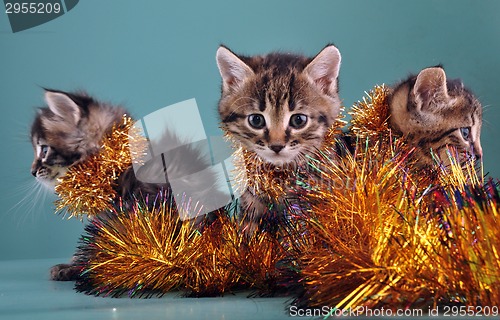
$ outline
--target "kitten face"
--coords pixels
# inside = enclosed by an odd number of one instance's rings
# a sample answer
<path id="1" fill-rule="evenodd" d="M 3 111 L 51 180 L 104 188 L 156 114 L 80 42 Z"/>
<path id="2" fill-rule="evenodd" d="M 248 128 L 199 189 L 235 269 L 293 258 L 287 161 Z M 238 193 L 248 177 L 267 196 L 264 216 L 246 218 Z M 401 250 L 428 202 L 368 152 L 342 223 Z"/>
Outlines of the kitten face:
<path id="1" fill-rule="evenodd" d="M 324 133 L 335 121 L 340 110 L 340 100 L 338 96 L 338 76 L 341 58 L 338 49 L 333 46 L 327 46 L 313 59 L 295 55 L 275 53 L 264 56 L 245 57 L 236 55 L 223 46 L 217 52 L 217 62 L 222 78 L 222 96 L 218 106 L 222 128 L 243 144 L 246 149 L 254 152 L 265 161 L 278 166 L 291 163 L 300 163 L 305 160 L 305 155 L 310 154 L 322 145 Z"/>
<path id="2" fill-rule="evenodd" d="M 72 94 L 59 91 L 46 90 L 45 95 L 46 107 L 39 109 L 31 129 L 31 139 L 34 151 L 34 160 L 31 167 L 31 172 L 38 181 L 51 188 L 55 187 L 57 180 L 65 174 L 70 166 L 81 161 L 99 150 L 101 138 L 111 128 L 112 124 L 120 120 L 125 111 L 121 108 L 113 107 L 97 102 L 85 94 Z"/>
<path id="3" fill-rule="evenodd" d="M 57 179 L 61 177 L 66 173 L 69 166 L 74 162 L 71 158 L 67 158 L 61 154 L 55 149 L 49 145 L 45 139 L 37 134 L 32 135 L 32 141 L 35 157 L 31 167 L 31 174 L 40 182 L 50 188 L 54 188 L 57 182 Z"/>
<path id="4" fill-rule="evenodd" d="M 390 108 L 391 112 L 390 123 L 393 128 L 403 134 L 411 145 L 417 146 L 417 156 L 421 164 L 430 164 L 434 162 L 430 153 L 431 148 L 445 164 L 450 164 L 446 151 L 447 146 L 454 147 L 459 152 L 460 160 L 465 161 L 468 157 L 482 158 L 482 148 L 480 142 L 480 133 L 482 122 L 482 108 L 480 103 L 470 91 L 466 89 L 460 80 L 447 80 L 444 70 L 439 67 L 423 69 L 416 77 L 411 77 L 396 87 L 390 99 Z"/>

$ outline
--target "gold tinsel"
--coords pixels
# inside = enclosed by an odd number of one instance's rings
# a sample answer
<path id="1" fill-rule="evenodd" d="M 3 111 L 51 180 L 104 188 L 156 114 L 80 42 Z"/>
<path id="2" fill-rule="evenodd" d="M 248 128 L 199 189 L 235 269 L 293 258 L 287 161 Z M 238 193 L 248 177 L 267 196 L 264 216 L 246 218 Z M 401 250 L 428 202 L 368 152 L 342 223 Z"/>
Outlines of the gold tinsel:
<path id="1" fill-rule="evenodd" d="M 59 180 L 55 190 L 59 198 L 56 202 L 56 210 L 66 212 L 71 217 L 81 217 L 85 215 L 94 216 L 109 208 L 119 195 L 115 189 L 115 183 L 119 176 L 132 165 L 132 160 L 140 160 L 145 144 L 145 138 L 140 135 L 131 118 L 124 115 L 121 123 L 114 125 L 110 133 L 103 138 L 102 144 L 99 152 L 91 156 L 83 162 L 77 164 L 69 168 L 68 172 Z"/>
<path id="2" fill-rule="evenodd" d="M 85 271 L 82 278 L 77 285 L 77 289 L 91 294 L 119 296 L 127 292 L 128 296 L 161 294 L 174 290 L 187 289 L 194 295 L 215 295 L 223 293 L 240 279 L 230 264 L 229 259 L 224 259 L 221 255 L 222 240 L 213 233 L 219 234 L 220 223 L 211 224 L 203 233 L 198 229 L 202 226 L 192 221 L 181 221 L 169 201 L 152 210 L 137 203 L 135 208 L 119 209 L 105 217 L 99 216 L 92 221 L 94 227 L 87 228 L 87 234 L 84 238 L 82 267 Z"/>
<path id="3" fill-rule="evenodd" d="M 362 139 L 369 138 L 374 141 L 377 141 L 380 135 L 388 136 L 390 131 L 389 122 L 389 117 L 390 113 L 388 99 L 390 89 L 384 85 L 376 86 L 369 92 L 368 92 L 361 102 L 359 101 L 353 105 L 349 113 L 352 116 L 350 128 L 352 134 Z"/>
<path id="4" fill-rule="evenodd" d="M 236 287 L 252 288 L 266 291 L 276 273 L 275 264 L 284 256 L 275 237 L 268 232 L 256 233 L 250 237 L 242 237 L 238 223 L 221 209 L 215 221 L 180 221 L 169 199 L 156 208 L 149 210 L 138 201 L 134 208 L 118 208 L 106 215 L 97 216 L 86 230 L 87 234 L 82 238 L 81 255 L 82 277 L 77 284 L 77 289 L 89 294 L 119 296 L 126 294 L 130 296 L 150 296 L 154 294 L 160 295 L 173 290 L 182 290 L 191 296 L 208 296 L 221 295 Z"/>
<path id="5" fill-rule="evenodd" d="M 414 167 L 411 158 L 412 149 L 407 147 L 401 138 L 392 136 L 388 121 L 387 87 L 378 86 L 352 109 L 352 129 L 357 144 L 354 155 L 345 150 L 340 157 L 336 150 L 344 144 L 338 139 L 338 127 L 330 129 L 323 145 L 304 168 L 269 168 L 242 147 L 236 153 L 237 182 L 271 200 L 285 196 L 285 188 L 293 189 L 298 200 L 289 204 L 287 216 L 274 221 L 279 227 L 277 232 L 259 232 L 243 236 L 234 208 L 219 211 L 214 222 L 179 221 L 170 199 L 151 211 L 139 201 L 132 207 L 119 207 L 95 218 L 83 238 L 81 263 L 84 272 L 76 288 L 91 294 L 139 296 L 184 289 L 194 296 L 223 294 L 236 288 L 255 288 L 263 290 L 275 290 L 277 281 L 289 270 L 299 273 L 306 292 L 296 303 L 309 307 L 328 307 L 346 310 L 360 307 L 394 309 L 420 308 L 456 303 L 472 306 L 496 306 L 500 300 L 500 277 L 499 188 L 495 182 L 484 183 L 482 176 L 478 176 L 472 163 L 464 167 L 454 160 L 454 150 L 449 151 L 452 166 L 448 168 L 437 167 L 439 180 Z M 297 280 L 290 277 L 287 289 L 296 287 Z M 284 263 L 285 271 L 278 266 Z"/>
<path id="6" fill-rule="evenodd" d="M 485 184 L 472 162 L 465 166 L 457 161 L 456 151 L 449 150 L 451 166 L 447 168 L 436 165 L 435 171 L 440 172 L 438 180 L 414 166 L 409 149 L 401 138 L 391 136 L 388 120 L 387 88 L 377 86 L 365 99 L 353 108 L 352 130 L 356 133 L 357 148 L 355 154 L 340 158 L 332 151 L 319 153 L 312 163 L 313 181 L 297 191 L 301 200 L 310 203 L 310 217 L 306 222 L 310 235 L 317 239 L 312 246 L 306 247 L 298 257 L 307 292 L 296 303 L 310 307 L 330 306 L 335 310 L 353 310 L 361 307 L 372 308 L 399 309 L 427 307 L 435 307 L 442 304 L 458 303 L 470 306 L 496 306 L 500 300 L 500 239 L 498 235 L 500 198 L 497 183 Z"/>
<path id="7" fill-rule="evenodd" d="M 363 307 L 393 309 L 435 307 L 440 304 L 459 303 L 471 306 L 495 306 L 500 300 L 500 237 L 498 233 L 500 200 L 496 184 L 491 183 L 485 186 L 471 184 L 436 186 L 415 193 L 400 160 L 402 155 L 386 156 L 371 153 L 369 148 L 365 154 L 366 161 L 361 163 L 352 158 L 346 158 L 340 164 L 334 163 L 324 175 L 336 179 L 343 177 L 346 182 L 345 188 L 318 188 L 309 190 L 304 198 L 311 202 L 313 215 L 309 223 L 310 233 L 322 240 L 304 252 L 301 258 L 303 275 L 307 290 L 305 297 L 300 303 L 310 306 L 330 306 L 337 309 L 348 310 Z M 464 171 L 454 168 L 447 173 L 465 181 L 475 181 L 477 177 L 467 175 L 475 171 Z M 329 159 L 325 156 L 321 160 L 328 164 Z"/>
<path id="8" fill-rule="evenodd" d="M 278 167 L 263 160 L 253 152 L 241 147 L 234 152 L 232 157 L 234 161 L 235 169 L 235 179 L 237 191 L 241 193 L 248 189 L 252 190 L 252 194 L 265 198 L 269 203 L 285 196 L 287 191 L 296 183 L 296 173 L 300 168 L 293 165 Z"/>
<path id="9" fill-rule="evenodd" d="M 187 272 L 191 276 L 190 265 L 194 263 L 197 256 L 193 256 L 194 259 L 187 259 L 191 255 L 200 239 L 200 235 L 190 222 L 181 222 L 171 206 L 163 205 L 151 211 L 137 203 L 134 208 L 118 208 L 95 217 L 86 229 L 87 233 L 82 239 L 84 243 L 81 247 L 81 261 L 83 269 L 82 280 L 77 285 L 78 290 L 98 295 L 110 295 L 117 296 L 130 291 L 131 296 L 145 291 L 154 293 L 158 291 L 165 292 L 180 287 Z"/>

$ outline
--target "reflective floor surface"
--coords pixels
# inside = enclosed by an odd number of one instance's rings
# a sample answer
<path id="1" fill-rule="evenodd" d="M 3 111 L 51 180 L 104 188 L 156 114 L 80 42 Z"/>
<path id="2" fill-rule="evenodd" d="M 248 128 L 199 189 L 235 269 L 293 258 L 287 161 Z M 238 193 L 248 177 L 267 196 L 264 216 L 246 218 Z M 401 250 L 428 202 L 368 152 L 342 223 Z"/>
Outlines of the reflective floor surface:
<path id="1" fill-rule="evenodd" d="M 141 299 L 119 298 L 109 298 L 89 296 L 73 291 L 73 282 L 53 282 L 48 279 L 48 271 L 51 266 L 65 261 L 60 259 L 46 259 L 42 260 L 30 260 L 0 261 L 0 319 L 12 320 L 23 319 L 37 320 L 80 319 L 111 319 L 115 320 L 124 319 L 145 319 L 149 320 L 162 319 L 290 319 L 289 298 L 248 298 L 248 293 L 228 294 L 223 297 L 211 298 L 186 298 L 177 293 L 171 293 L 161 298 Z"/>

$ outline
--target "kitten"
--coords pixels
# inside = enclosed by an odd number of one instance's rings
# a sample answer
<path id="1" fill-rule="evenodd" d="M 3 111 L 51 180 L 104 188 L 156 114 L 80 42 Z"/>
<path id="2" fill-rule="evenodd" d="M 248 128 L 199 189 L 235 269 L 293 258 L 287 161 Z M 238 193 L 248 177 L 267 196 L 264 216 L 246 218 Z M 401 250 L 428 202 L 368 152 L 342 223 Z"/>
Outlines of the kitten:
<path id="1" fill-rule="evenodd" d="M 482 108 L 480 103 L 468 89 L 463 84 L 459 79 L 448 80 L 442 67 L 432 67 L 421 70 L 418 75 L 410 77 L 395 87 L 389 97 L 390 116 L 389 121 L 390 126 L 397 134 L 402 135 L 409 144 L 416 147 L 414 157 L 421 166 L 431 165 L 435 163 L 430 152 L 431 148 L 445 165 L 450 163 L 446 152 L 447 146 L 455 147 L 460 156 L 460 160 L 465 161 L 468 157 L 482 158 L 482 148 L 480 142 L 480 134 L 482 122 Z"/>
<path id="2" fill-rule="evenodd" d="M 109 133 L 114 125 L 121 122 L 123 116 L 127 112 L 122 108 L 100 103 L 84 93 L 69 93 L 53 90 L 45 90 L 45 100 L 47 107 L 39 108 L 31 129 L 31 139 L 34 151 L 34 160 L 31 167 L 31 173 L 39 182 L 52 189 L 57 185 L 58 179 L 65 175 L 69 167 L 83 161 L 91 155 L 99 151 L 101 141 L 105 134 Z M 81 270 L 75 263 L 75 258 L 68 264 L 60 264 L 51 268 L 49 277 L 53 280 L 75 280 Z"/>
<path id="3" fill-rule="evenodd" d="M 253 232 L 270 204 L 283 205 L 289 190 L 285 181 L 276 181 L 284 190 L 282 195 L 266 193 L 265 186 L 259 186 L 258 172 L 263 170 L 280 171 L 289 167 L 301 166 L 305 164 L 307 155 L 311 155 L 322 145 L 325 134 L 338 118 L 341 106 L 338 91 L 338 77 L 341 59 L 339 51 L 334 45 L 328 45 L 322 51 L 312 58 L 292 54 L 274 53 L 262 56 L 238 56 L 223 45 L 217 50 L 216 59 L 222 79 L 222 93 L 218 108 L 222 129 L 235 141 L 236 147 L 241 147 L 252 160 L 247 163 L 247 172 L 249 166 L 257 166 L 257 175 L 248 177 L 250 183 L 242 193 L 241 199 L 242 217 L 248 223 L 242 224 Z"/>
<path id="4" fill-rule="evenodd" d="M 35 155 L 31 171 L 38 181 L 50 188 L 54 189 L 59 179 L 67 172 L 68 168 L 83 161 L 100 150 L 101 142 L 104 136 L 112 131 L 113 126 L 123 123 L 123 116 L 127 113 L 124 108 L 100 102 L 83 93 L 69 93 L 52 90 L 45 90 L 45 100 L 48 106 L 39 109 L 31 128 L 31 138 Z M 184 143 L 173 133 L 166 130 L 157 141 L 148 141 L 155 150 L 165 150 L 156 147 L 160 145 L 173 145 L 179 147 L 153 157 L 137 170 L 132 167 L 128 168 L 118 179 L 115 186 L 120 202 L 126 207 L 141 199 L 151 198 L 155 200 L 158 194 L 169 199 L 166 203 L 173 204 L 173 193 L 169 182 L 176 181 L 176 193 L 183 194 L 188 198 L 195 199 L 202 205 L 213 205 L 212 201 L 218 203 L 226 196 L 214 188 L 217 178 L 214 172 L 206 169 L 211 165 L 205 157 L 206 153 L 196 146 Z M 51 268 L 50 274 L 51 280 L 77 280 L 82 269 L 77 260 L 82 260 L 81 252 L 77 251 L 70 264 L 60 264 Z M 195 217 L 188 215 L 186 219 L 199 223 L 205 220 L 205 216 Z M 147 201 L 148 206 L 161 205 L 162 201 Z M 202 176 L 198 175 L 190 175 L 194 172 L 203 172 Z M 207 216 L 209 221 L 214 218 L 215 213 Z M 167 171 L 170 180 L 166 181 L 165 175 Z"/>
<path id="5" fill-rule="evenodd" d="M 78 94 L 65 93 L 60 91 L 46 90 L 45 99 L 48 107 L 40 108 L 31 128 L 31 139 L 35 153 L 35 158 L 31 167 L 31 172 L 38 181 L 50 187 L 55 187 L 58 178 L 62 177 L 70 166 L 79 162 L 98 151 L 103 137 L 115 123 L 119 123 L 126 112 L 123 108 L 106 105 L 97 102 L 84 93 Z"/>

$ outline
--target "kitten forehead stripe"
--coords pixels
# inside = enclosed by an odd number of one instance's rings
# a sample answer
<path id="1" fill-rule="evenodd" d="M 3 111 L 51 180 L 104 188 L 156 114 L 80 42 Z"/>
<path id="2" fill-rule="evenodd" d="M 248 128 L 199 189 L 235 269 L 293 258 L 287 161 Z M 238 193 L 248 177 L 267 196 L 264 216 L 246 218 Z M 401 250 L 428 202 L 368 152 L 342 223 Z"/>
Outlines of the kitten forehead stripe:
<path id="1" fill-rule="evenodd" d="M 294 111 L 295 107 L 294 95 L 293 88 L 295 81 L 295 74 L 293 73 L 292 72 L 289 83 L 288 100 L 288 107 L 290 112 Z"/>
<path id="2" fill-rule="evenodd" d="M 242 114 L 234 112 L 233 112 L 226 117 L 221 121 L 225 123 L 234 122 L 240 119 L 245 118 L 246 118 L 246 116 Z"/>
<path id="3" fill-rule="evenodd" d="M 441 140 L 452 133 L 457 130 L 457 128 L 453 128 L 453 129 L 448 130 L 435 137 L 423 138 L 421 140 L 422 143 L 428 143 L 426 142 L 435 143 Z"/>

